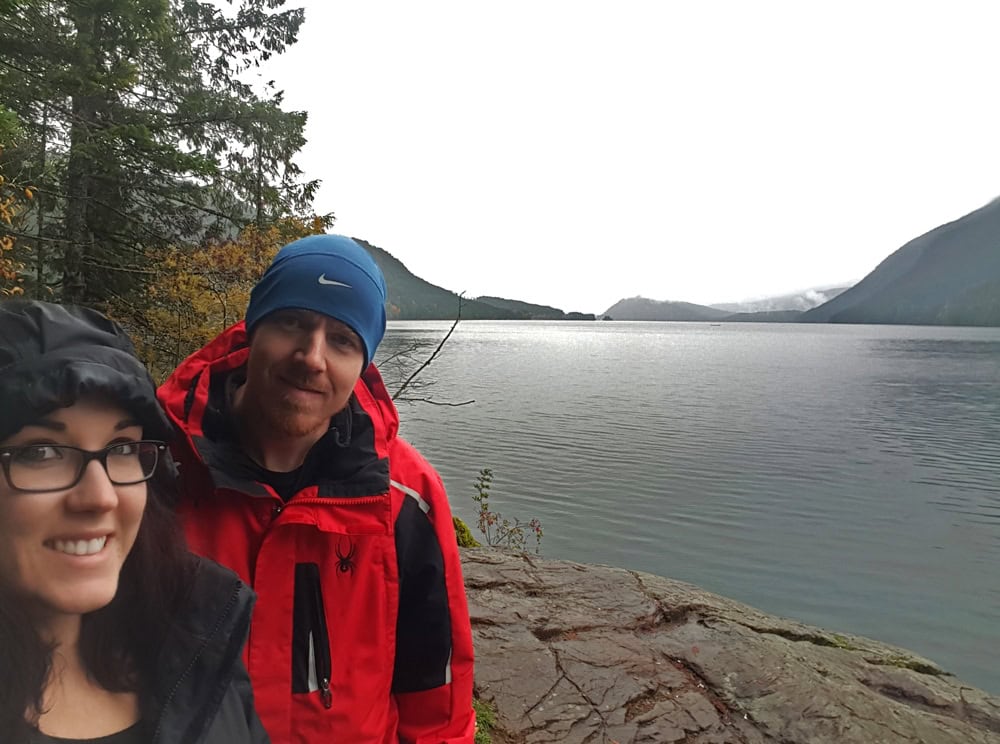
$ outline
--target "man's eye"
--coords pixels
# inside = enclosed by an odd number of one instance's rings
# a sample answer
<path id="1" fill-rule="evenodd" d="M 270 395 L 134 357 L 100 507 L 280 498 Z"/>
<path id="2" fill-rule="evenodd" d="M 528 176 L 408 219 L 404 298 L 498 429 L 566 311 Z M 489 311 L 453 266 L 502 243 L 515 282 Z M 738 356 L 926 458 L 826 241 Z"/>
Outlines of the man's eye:
<path id="1" fill-rule="evenodd" d="M 333 334 L 327 338 L 331 344 L 338 347 L 354 347 L 356 343 L 353 337 L 346 334 Z"/>

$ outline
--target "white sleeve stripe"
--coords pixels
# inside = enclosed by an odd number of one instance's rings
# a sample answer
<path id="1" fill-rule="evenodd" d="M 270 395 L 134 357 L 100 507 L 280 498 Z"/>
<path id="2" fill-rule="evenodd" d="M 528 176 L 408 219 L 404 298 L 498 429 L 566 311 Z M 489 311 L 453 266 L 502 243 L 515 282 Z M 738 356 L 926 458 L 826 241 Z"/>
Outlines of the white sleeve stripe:
<path id="1" fill-rule="evenodd" d="M 417 491 L 394 480 L 390 480 L 390 484 L 415 500 L 422 511 L 426 514 L 430 512 L 430 506 Z"/>

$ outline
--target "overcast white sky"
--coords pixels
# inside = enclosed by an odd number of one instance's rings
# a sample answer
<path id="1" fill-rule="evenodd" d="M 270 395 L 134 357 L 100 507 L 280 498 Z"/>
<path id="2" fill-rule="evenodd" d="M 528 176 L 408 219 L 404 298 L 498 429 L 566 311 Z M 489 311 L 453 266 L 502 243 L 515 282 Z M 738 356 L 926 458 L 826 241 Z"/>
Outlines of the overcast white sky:
<path id="1" fill-rule="evenodd" d="M 632 296 L 703 303 L 734 301 L 859 280 L 905 241 L 1000 197 L 1000 2 L 741 0 L 634 1 L 542 0 L 386 2 L 377 0 L 300 0 L 307 14 L 298 44 L 264 70 L 286 93 L 286 108 L 309 111 L 308 145 L 298 159 L 309 177 L 323 179 L 316 209 L 336 213 L 335 232 L 360 237 L 389 251 L 419 277 L 471 297 L 489 294 L 587 312 L 602 312 L 619 299 Z"/>

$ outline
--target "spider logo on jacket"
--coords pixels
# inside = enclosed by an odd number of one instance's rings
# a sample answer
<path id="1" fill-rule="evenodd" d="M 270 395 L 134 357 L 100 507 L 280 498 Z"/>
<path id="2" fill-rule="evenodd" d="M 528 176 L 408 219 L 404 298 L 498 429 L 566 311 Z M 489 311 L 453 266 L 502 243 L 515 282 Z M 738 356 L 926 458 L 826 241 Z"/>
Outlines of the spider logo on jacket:
<path id="1" fill-rule="evenodd" d="M 341 552 L 340 542 L 339 541 L 335 551 L 338 559 L 337 569 L 339 573 L 349 573 L 353 576 L 355 568 L 353 560 L 356 552 L 356 546 L 347 538 L 348 548 L 345 554 Z"/>

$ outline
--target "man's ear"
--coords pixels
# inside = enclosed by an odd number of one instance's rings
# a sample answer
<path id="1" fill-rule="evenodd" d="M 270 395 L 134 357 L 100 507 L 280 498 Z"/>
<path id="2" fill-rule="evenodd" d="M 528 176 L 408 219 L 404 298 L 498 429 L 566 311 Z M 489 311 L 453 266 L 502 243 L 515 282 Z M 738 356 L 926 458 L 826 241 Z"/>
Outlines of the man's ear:
<path id="1" fill-rule="evenodd" d="M 227 395 L 227 402 L 229 410 L 236 415 L 240 415 L 245 397 L 246 381 L 244 380 L 242 384 L 236 385 L 226 391 Z M 230 386 L 227 380 L 227 388 Z"/>

